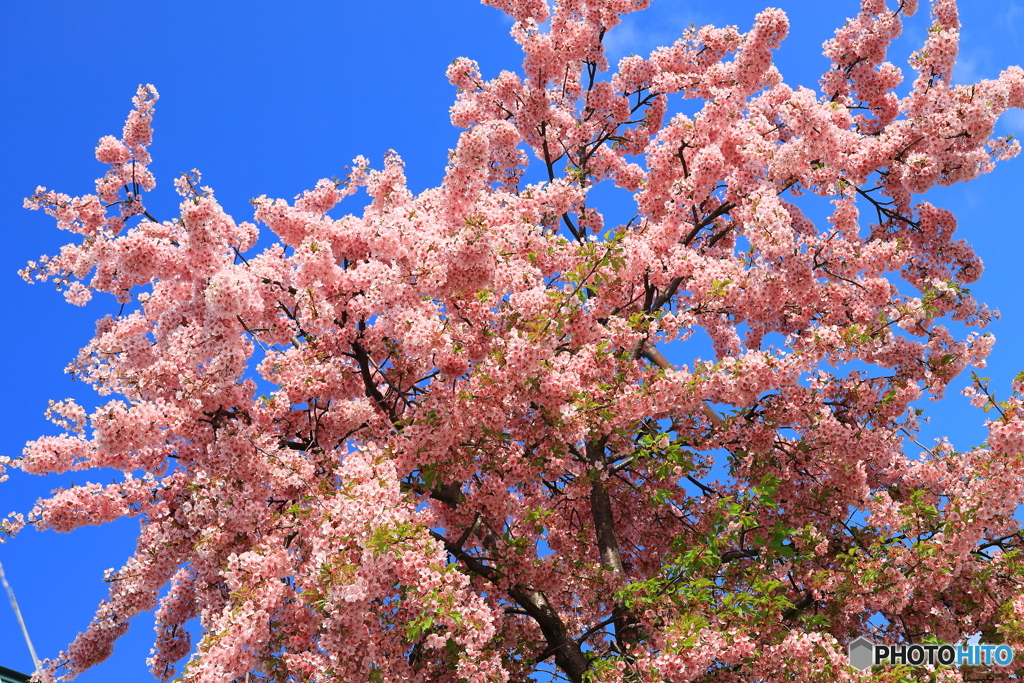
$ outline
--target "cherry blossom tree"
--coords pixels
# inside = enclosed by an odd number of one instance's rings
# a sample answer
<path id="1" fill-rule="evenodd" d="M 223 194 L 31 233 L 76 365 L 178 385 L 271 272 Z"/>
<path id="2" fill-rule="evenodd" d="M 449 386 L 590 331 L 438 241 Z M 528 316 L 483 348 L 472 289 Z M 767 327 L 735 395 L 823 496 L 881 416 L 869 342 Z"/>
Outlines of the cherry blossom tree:
<path id="1" fill-rule="evenodd" d="M 70 486 L 3 524 L 9 535 L 25 523 L 61 531 L 133 516 L 142 520 L 137 553 L 107 577 L 111 590 L 88 629 L 50 664 L 46 676 L 72 676 L 103 660 L 136 614 L 156 608 L 157 638 L 150 665 L 157 679 L 196 681 L 523 681 L 545 668 L 570 681 L 850 680 L 845 645 L 860 634 L 898 641 L 957 641 L 969 633 L 1024 648 L 1024 557 L 1017 508 L 1024 499 L 1024 377 L 1009 400 L 997 402 L 979 377 L 971 401 L 989 411 L 987 443 L 962 453 L 943 441 L 916 459 L 904 454 L 918 429 L 918 399 L 938 396 L 967 367 L 982 367 L 993 337 L 953 334 L 943 321 L 982 329 L 992 315 L 966 288 L 982 274 L 981 260 L 956 235 L 953 214 L 918 198 L 932 187 L 971 180 L 1019 152 L 1017 141 L 992 137 L 998 115 L 1024 103 L 1024 70 L 1011 66 L 997 80 L 952 85 L 959 27 L 955 0 L 933 0 L 929 36 L 912 58 L 913 80 L 905 97 L 896 93 L 904 75 L 885 55 L 918 0 L 862 0 L 859 12 L 824 45 L 831 67 L 814 90 L 786 85 L 771 58 L 789 28 L 782 10 L 764 10 L 745 34 L 734 28 L 691 28 L 673 45 L 608 66 L 602 40 L 640 0 L 484 0 L 509 14 L 525 56 L 521 70 L 486 79 L 468 58 L 453 61 L 447 76 L 459 91 L 450 118 L 462 130 L 441 185 L 416 195 L 407 189 L 400 157 L 391 152 L 378 170 L 360 157 L 343 179 L 323 180 L 294 200 L 255 198 L 255 216 L 279 241 L 256 254 L 257 226 L 228 217 L 195 170 L 177 179 L 181 216 L 160 220 L 146 209 L 155 87 L 140 86 L 121 138 L 103 137 L 95 156 L 110 167 L 91 196 L 73 197 L 40 188 L 27 202 L 79 237 L 57 255 L 28 263 L 25 279 L 56 282 L 76 306 L 103 291 L 125 306 L 121 315 L 105 317 L 72 366 L 76 376 L 112 399 L 91 413 L 71 400 L 52 403 L 49 417 L 66 432 L 36 440 L 6 466 L 37 474 L 115 467 L 124 481 Z M 613 226 L 587 196 L 601 182 L 632 192 L 636 216 Z M 675 364 L 662 351 L 705 334 L 715 358 Z M 330 216 L 339 201 L 363 188 L 371 200 L 360 215 Z M 800 207 L 808 194 L 832 202 L 828 221 L 813 222 Z M 698 100 L 692 115 L 670 113 L 685 99 Z M 1008 680 L 1020 674 L 1012 665 L 988 672 Z M 197 617 L 202 637 L 193 645 L 187 623 Z M 530 162 L 546 179 L 525 182 Z"/>

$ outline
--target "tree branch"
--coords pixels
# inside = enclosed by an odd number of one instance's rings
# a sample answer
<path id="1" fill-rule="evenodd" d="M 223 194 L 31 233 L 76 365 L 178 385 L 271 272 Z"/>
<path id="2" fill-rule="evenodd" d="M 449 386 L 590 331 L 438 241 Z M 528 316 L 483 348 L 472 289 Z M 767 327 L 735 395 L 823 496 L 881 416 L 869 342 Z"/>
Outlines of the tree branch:
<path id="1" fill-rule="evenodd" d="M 638 355 L 650 361 L 665 370 L 674 369 L 670 362 L 653 346 L 644 344 L 640 349 Z M 723 420 L 706 402 L 702 402 L 703 410 L 705 416 L 715 429 L 722 424 Z"/>
<path id="2" fill-rule="evenodd" d="M 369 354 L 359 341 L 353 341 L 352 346 L 354 357 L 358 363 L 366 394 L 389 420 L 394 427 L 398 428 L 399 420 L 392 408 L 388 405 L 372 377 L 369 366 Z"/>
<path id="3" fill-rule="evenodd" d="M 589 663 L 580 646 L 570 635 L 564 622 L 542 592 L 515 583 L 508 590 L 508 595 L 531 617 L 538 623 L 548 645 L 543 658 L 554 655 L 556 664 L 566 675 L 572 683 L 582 683 L 584 674 L 589 667 Z M 431 530 L 431 535 L 445 546 L 446 550 L 470 570 L 497 585 L 504 576 L 502 572 L 485 564 L 435 531 Z"/>

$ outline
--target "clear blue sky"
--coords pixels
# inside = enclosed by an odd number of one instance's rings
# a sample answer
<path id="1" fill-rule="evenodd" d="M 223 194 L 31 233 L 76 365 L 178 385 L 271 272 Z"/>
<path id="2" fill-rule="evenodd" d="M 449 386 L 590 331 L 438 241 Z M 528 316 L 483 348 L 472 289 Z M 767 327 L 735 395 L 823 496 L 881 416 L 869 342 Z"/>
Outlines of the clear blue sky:
<path id="1" fill-rule="evenodd" d="M 18 455 L 25 441 L 56 431 L 42 416 L 49 400 L 73 396 L 89 407 L 98 399 L 62 371 L 93 332 L 93 320 L 118 309 L 110 299 L 99 298 L 83 310 L 70 306 L 48 285 L 26 285 L 15 273 L 28 260 L 56 252 L 66 239 L 43 214 L 22 210 L 22 201 L 38 184 L 74 195 L 89 193 L 104 169 L 92 156 L 98 138 L 119 132 L 138 83 L 153 83 L 160 92 L 152 151 L 159 186 L 147 202 L 157 217 L 172 218 L 177 201 L 171 181 L 179 172 L 198 167 L 227 210 L 240 220 L 252 218 L 248 199 L 262 194 L 289 199 L 322 177 L 341 176 L 353 157 L 362 153 L 376 164 L 390 147 L 403 156 L 414 191 L 438 184 L 457 135 L 446 115 L 455 94 L 443 75 L 447 64 L 460 55 L 478 59 L 487 78 L 519 65 L 519 51 L 507 33 L 511 23 L 495 10 L 468 0 L 438 0 L 247 2 L 61 2 L 51 3 L 6 2 L 0 29 L 0 131 L 0 217 L 7 242 L 0 254 L 0 289 L 7 332 L 0 340 L 5 365 L 0 454 Z M 0 550 L 0 558 L 16 591 L 40 657 L 52 657 L 86 626 L 105 592 L 103 569 L 119 566 L 132 550 L 137 522 L 126 522 L 62 535 L 27 530 Z M 1024 368 L 1024 305 L 1020 298 L 1024 161 L 1017 159 L 969 185 L 934 192 L 931 200 L 958 212 L 961 232 L 985 259 L 986 273 L 972 291 L 1004 315 L 991 329 L 999 339 L 987 373 L 1003 397 L 1014 374 Z M 963 39 L 958 82 L 995 77 L 1006 65 L 1024 62 L 1024 2 L 1020 0 L 961 0 Z M 655 0 L 653 8 L 630 19 L 608 37 L 612 60 L 671 42 L 691 23 L 737 24 L 745 31 L 763 4 L 754 0 L 705 1 Z M 791 16 L 792 30 L 780 53 L 779 64 L 788 83 L 816 88 L 818 76 L 827 66 L 819 47 L 857 6 L 856 0 L 774 0 Z M 80 677 L 83 683 L 142 681 L 150 677 L 145 663 L 153 637 L 151 616 L 138 618 L 109 661 Z M 926 406 L 934 417 L 926 438 L 947 434 L 963 449 L 981 441 L 983 415 L 953 391 L 942 405 Z M 73 480 L 108 482 L 114 473 L 100 472 L 49 478 L 14 476 L 0 487 L 0 511 L 29 510 L 36 499 Z M 0 596 L 0 664 L 27 672 L 33 667 L 5 598 Z M 890 58 L 901 66 L 923 39 L 929 23 L 925 12 L 910 25 Z M 1000 132 L 1024 136 L 1024 113 L 1013 112 L 1000 123 Z M 361 207 L 351 202 L 344 211 L 358 213 Z"/>

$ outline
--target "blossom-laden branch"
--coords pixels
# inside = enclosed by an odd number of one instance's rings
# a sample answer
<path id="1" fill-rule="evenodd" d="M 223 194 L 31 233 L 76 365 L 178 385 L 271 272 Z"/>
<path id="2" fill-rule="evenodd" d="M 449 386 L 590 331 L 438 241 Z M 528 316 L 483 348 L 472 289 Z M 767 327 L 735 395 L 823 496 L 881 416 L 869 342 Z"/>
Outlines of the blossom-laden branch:
<path id="1" fill-rule="evenodd" d="M 82 239 L 23 271 L 27 279 L 55 281 L 75 305 L 99 292 L 114 295 L 129 312 L 102 320 L 70 370 L 112 400 L 90 413 L 73 402 L 53 403 L 48 415 L 67 432 L 33 441 L 11 465 L 38 474 L 112 466 L 126 474 L 119 483 L 70 487 L 39 503 L 29 522 L 62 531 L 136 515 L 144 521 L 136 555 L 106 578 L 112 586 L 93 623 L 46 671 L 72 676 L 104 659 L 133 616 L 155 607 L 158 625 L 152 671 L 165 681 L 189 652 L 185 681 L 524 681 L 552 663 L 570 681 L 848 680 L 845 644 L 873 629 L 879 639 L 958 639 L 978 631 L 1024 647 L 1020 525 L 1013 517 L 1024 496 L 1017 460 L 1024 447 L 1022 384 L 1000 402 L 981 378 L 969 394 L 991 417 L 987 444 L 964 453 L 941 441 L 917 460 L 903 454 L 918 432 L 913 401 L 942 393 L 967 366 L 982 366 L 993 338 L 953 335 L 945 319 L 981 328 L 992 316 L 966 288 L 982 273 L 980 259 L 955 236 L 955 216 L 917 197 L 936 185 L 970 180 L 1018 152 L 1016 142 L 991 137 L 999 114 L 1024 104 L 1024 72 L 1015 67 L 973 86 L 951 84 L 959 23 L 954 0 L 933 1 L 934 24 L 913 62 L 917 75 L 906 97 L 895 92 L 903 75 L 884 56 L 917 2 L 870 0 L 824 47 L 832 64 L 818 92 L 786 85 L 771 58 L 789 29 L 781 10 L 762 11 L 751 29 L 693 27 L 671 46 L 623 59 L 610 74 L 603 40 L 642 0 L 486 0 L 511 15 L 523 69 L 485 80 L 475 62 L 458 58 L 447 71 L 459 94 L 450 116 L 461 132 L 440 186 L 415 195 L 407 187 L 402 160 L 391 151 L 379 170 L 360 157 L 344 178 L 323 180 L 291 202 L 257 197 L 254 216 L 281 242 L 256 254 L 257 227 L 227 216 L 195 170 L 179 178 L 180 216 L 161 223 L 145 208 L 156 89 L 140 87 L 121 138 L 103 137 L 96 156 L 110 167 L 92 195 L 74 198 L 40 188 L 29 201 Z M 590 193 L 601 182 L 633 195 L 636 216 L 624 225 L 607 226 Z M 807 193 L 833 202 L 828 224 L 815 225 L 799 207 Z M 679 359 L 687 339 L 703 334 L 713 343 L 713 359 Z M 371 200 L 360 216 L 329 214 L 360 187 Z M 679 97 L 704 102 L 693 115 L 667 115 Z M 523 183 L 531 153 L 547 174 L 545 183 Z M 197 616 L 202 634 L 193 650 L 187 625 Z M 277 388 L 260 396 L 252 372 Z M 13 534 L 23 522 L 14 516 L 0 530 Z"/>

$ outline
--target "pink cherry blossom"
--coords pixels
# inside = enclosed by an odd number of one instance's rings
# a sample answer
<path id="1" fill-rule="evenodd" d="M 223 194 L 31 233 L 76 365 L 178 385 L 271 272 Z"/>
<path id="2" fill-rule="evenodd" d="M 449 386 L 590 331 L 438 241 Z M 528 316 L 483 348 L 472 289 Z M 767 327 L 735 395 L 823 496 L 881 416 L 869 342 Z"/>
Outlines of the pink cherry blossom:
<path id="1" fill-rule="evenodd" d="M 885 55 L 918 3 L 869 0 L 823 47 L 832 64 L 815 90 L 785 84 L 772 56 L 791 29 L 782 10 L 764 10 L 745 34 L 734 28 L 691 28 L 674 44 L 609 65 L 602 41 L 642 0 L 485 0 L 513 18 L 511 34 L 524 50 L 523 68 L 486 78 L 473 60 L 457 58 L 446 74 L 457 90 L 450 121 L 462 130 L 437 187 L 415 194 L 395 151 L 377 169 L 361 156 L 342 180 L 321 180 L 292 200 L 257 197 L 253 224 L 228 216 L 196 170 L 175 179 L 181 215 L 157 218 L 145 206 L 157 89 L 140 86 L 121 138 L 102 137 L 95 156 L 110 167 L 90 196 L 72 197 L 40 187 L 26 202 L 81 239 L 22 271 L 28 281 L 54 281 L 76 306 L 103 292 L 126 304 L 123 315 L 105 317 L 68 370 L 110 399 L 90 414 L 71 400 L 52 403 L 47 415 L 65 433 L 40 437 L 0 466 L 39 474 L 114 467 L 124 480 L 59 489 L 30 513 L 0 521 L 5 537 L 28 523 L 59 531 L 136 516 L 142 523 L 136 555 L 107 577 L 111 592 L 84 633 L 49 663 L 45 676 L 71 677 L 103 660 L 137 614 L 156 608 L 157 636 L 149 665 L 161 681 L 520 681 L 553 664 L 568 681 L 845 681 L 854 679 L 844 649 L 852 638 L 957 640 L 978 632 L 1024 648 L 1020 523 L 1013 516 L 1024 499 L 1024 379 L 1000 402 L 980 377 L 967 394 L 988 420 L 987 443 L 961 453 L 945 440 L 929 449 L 916 443 L 918 398 L 940 396 L 959 373 L 983 366 L 995 338 L 975 332 L 958 337 L 946 320 L 982 329 L 993 314 L 965 288 L 982 275 L 982 262 L 956 234 L 956 218 L 919 196 L 934 187 L 973 179 L 1020 152 L 1016 141 L 992 137 L 999 115 L 1024 105 L 1024 71 L 1015 66 L 977 85 L 953 85 L 959 26 L 955 0 L 932 0 L 933 24 L 910 66 L 917 73 L 906 96 L 896 93 L 904 75 Z M 591 188 L 604 181 L 632 194 L 637 216 L 619 225 L 591 203 Z M 662 351 L 703 332 L 713 342 L 714 358 L 670 362 Z M 800 206 L 808 193 L 832 202 L 829 220 L 814 224 Z M 371 200 L 359 215 L 328 215 L 361 187 Z M 690 115 L 668 113 L 679 97 L 703 101 Z M 259 222 L 279 241 L 256 254 Z M 524 183 L 529 163 L 539 164 L 545 181 Z M 259 396 L 254 372 L 276 389 Z"/>

